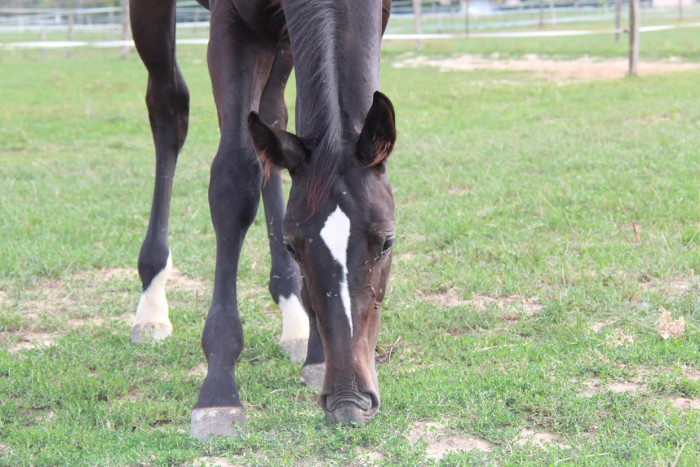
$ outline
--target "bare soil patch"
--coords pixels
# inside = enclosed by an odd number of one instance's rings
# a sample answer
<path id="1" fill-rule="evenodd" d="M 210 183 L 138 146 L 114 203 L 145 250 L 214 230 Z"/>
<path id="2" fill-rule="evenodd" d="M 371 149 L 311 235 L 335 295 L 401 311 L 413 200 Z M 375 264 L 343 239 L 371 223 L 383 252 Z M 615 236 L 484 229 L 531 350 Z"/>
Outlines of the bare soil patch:
<path id="1" fill-rule="evenodd" d="M 22 324 L 19 328 L 0 333 L 0 343 L 6 340 L 16 341 L 7 349 L 11 353 L 40 346 L 50 346 L 65 330 L 90 325 L 99 326 L 108 321 L 130 324 L 133 319 L 138 298 L 139 282 L 136 269 L 126 268 L 105 268 L 107 269 L 79 271 L 69 277 L 58 279 L 42 279 L 33 286 L 22 291 L 16 305 L 22 319 Z M 202 293 L 208 290 L 202 281 L 185 276 L 175 268 L 168 281 L 167 289 Z M 0 304 L 7 306 L 11 302 L 4 290 L 0 295 Z M 112 310 L 115 306 L 124 313 L 115 315 Z M 51 333 L 46 332 L 50 327 Z"/>
<path id="2" fill-rule="evenodd" d="M 367 463 L 371 465 L 379 463 L 386 458 L 384 454 L 378 451 L 370 450 L 360 449 L 358 455 L 358 456 L 362 461 Z"/>
<path id="3" fill-rule="evenodd" d="M 686 410 L 700 410 L 700 399 L 694 398 L 678 397 L 673 399 L 671 404 L 674 408 L 685 411 Z"/>
<path id="4" fill-rule="evenodd" d="M 491 452 L 492 448 L 490 443 L 485 439 L 462 434 L 452 434 L 448 433 L 444 426 L 438 423 L 432 422 L 424 422 L 420 421 L 415 423 L 411 426 L 408 438 L 409 442 L 413 444 L 422 440 L 428 444 L 426 451 L 427 457 L 431 459 L 439 460 L 451 452 L 477 450 L 483 452 Z"/>
<path id="5" fill-rule="evenodd" d="M 642 384 L 640 377 L 633 377 L 626 381 L 611 382 L 604 386 L 601 385 L 601 380 L 598 378 L 593 378 L 583 381 L 582 383 L 584 387 L 583 396 L 590 397 L 604 390 L 605 390 L 615 393 L 633 393 L 645 392 L 647 389 L 646 385 Z"/>
<path id="6" fill-rule="evenodd" d="M 545 431 L 536 431 L 525 427 L 519 434 L 515 441 L 515 445 L 522 446 L 529 444 L 540 447 L 544 447 L 547 445 L 553 445 L 563 449 L 569 449 L 571 446 L 559 440 L 559 439 L 555 434 Z"/>
<path id="7" fill-rule="evenodd" d="M 687 378 L 692 381 L 700 381 L 700 370 L 696 369 L 694 369 L 685 365 L 684 365 L 681 370 L 681 374 Z"/>
<path id="8" fill-rule="evenodd" d="M 168 285 L 165 287 L 170 290 L 182 290 L 194 293 L 202 294 L 206 293 L 210 290 L 210 286 L 200 279 L 187 276 L 181 273 L 177 268 L 174 268 L 168 280 Z"/>
<path id="9" fill-rule="evenodd" d="M 643 276 L 640 280 L 642 287 L 650 291 L 659 293 L 669 297 L 680 297 L 690 293 L 696 293 L 700 292 L 700 276 L 696 275 L 692 269 L 687 276 L 675 276 L 663 279 L 651 279 Z"/>
<path id="10" fill-rule="evenodd" d="M 196 467 L 235 467 L 236 464 L 234 464 L 226 458 L 222 457 L 203 457 L 194 461 L 193 465 Z"/>
<path id="11" fill-rule="evenodd" d="M 498 297 L 492 297 L 481 295 L 477 295 L 470 299 L 464 299 L 456 288 L 452 288 L 442 293 L 437 292 L 429 294 L 425 297 L 427 302 L 443 307 L 447 307 L 451 308 L 459 306 L 467 306 L 485 310 L 490 307 L 496 307 L 506 311 L 516 311 L 520 310 L 525 314 L 529 316 L 538 316 L 543 309 L 543 305 L 537 297 L 526 298 L 515 295 L 506 295 Z"/>
<path id="12" fill-rule="evenodd" d="M 201 363 L 193 367 L 188 371 L 187 375 L 192 377 L 195 378 L 202 378 L 206 376 L 207 370 L 207 364 L 205 363 Z"/>
<path id="13" fill-rule="evenodd" d="M 30 331 L 20 329 L 19 331 L 12 333 L 18 341 L 7 349 L 9 353 L 14 353 L 18 351 L 32 348 L 53 346 L 54 342 L 53 337 L 50 333 Z M 3 338 L 0 338 L 0 342 L 2 342 Z"/>
<path id="14" fill-rule="evenodd" d="M 527 54 L 520 58 L 508 59 L 503 59 L 497 54 L 488 57 L 466 54 L 447 58 L 432 58 L 421 55 L 407 57 L 395 63 L 394 67 L 401 68 L 434 67 L 441 71 L 458 71 L 491 70 L 531 72 L 542 78 L 553 81 L 579 81 L 600 80 L 620 78 L 626 76 L 628 69 L 628 62 L 626 58 L 599 60 L 589 57 L 584 57 L 574 60 L 556 60 L 535 54 Z M 677 58 L 671 58 L 663 61 L 648 61 L 639 63 L 639 74 L 643 75 L 692 70 L 700 67 L 700 63 L 692 63 L 684 62 Z"/>
<path id="15" fill-rule="evenodd" d="M 646 390 L 646 386 L 634 381 L 624 381 L 622 382 L 612 382 L 607 385 L 607 390 L 616 393 L 636 393 Z"/>

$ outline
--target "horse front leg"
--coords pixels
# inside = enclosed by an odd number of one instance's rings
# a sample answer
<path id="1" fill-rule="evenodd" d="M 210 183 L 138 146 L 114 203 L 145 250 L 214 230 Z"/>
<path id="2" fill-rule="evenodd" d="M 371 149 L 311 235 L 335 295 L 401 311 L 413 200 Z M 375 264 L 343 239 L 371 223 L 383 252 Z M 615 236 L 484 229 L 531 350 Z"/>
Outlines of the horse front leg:
<path id="1" fill-rule="evenodd" d="M 221 137 L 217 153 L 211 167 L 209 194 L 210 213 L 216 236 L 216 264 L 213 297 L 202 335 L 202 345 L 208 364 L 207 373 L 191 415 L 190 436 L 201 439 L 214 435 L 237 436 L 233 423 L 245 423 L 245 412 L 241 403 L 235 377 L 235 363 L 243 348 L 243 331 L 237 305 L 237 278 L 239 261 L 244 238 L 255 217 L 259 203 L 263 173 L 247 132 L 246 119 L 250 112 L 257 109 L 274 58 L 275 44 L 264 42 L 251 34 L 235 13 L 231 2 L 216 2 L 212 7 L 208 56 L 209 70 L 218 114 Z"/>
<path id="2" fill-rule="evenodd" d="M 165 285 L 173 264 L 167 236 L 172 185 L 179 152 L 183 145 L 187 134 L 189 109 L 189 94 L 185 81 L 177 64 L 175 54 L 175 2 L 171 0 L 161 0 L 149 2 L 131 0 L 130 8 L 131 28 L 136 48 L 148 72 L 146 100 L 156 154 L 155 181 L 148 229 L 139 254 L 138 270 L 143 290 L 137 309 L 136 318 L 131 331 L 131 340 L 135 342 L 152 339 L 163 339 L 172 333 L 165 293 Z"/>

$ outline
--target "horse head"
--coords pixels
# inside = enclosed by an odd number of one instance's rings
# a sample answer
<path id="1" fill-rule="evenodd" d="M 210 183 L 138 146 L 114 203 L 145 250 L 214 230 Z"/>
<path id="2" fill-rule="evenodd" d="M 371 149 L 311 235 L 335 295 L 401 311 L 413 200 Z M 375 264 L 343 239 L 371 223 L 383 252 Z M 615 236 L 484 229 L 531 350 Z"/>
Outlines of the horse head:
<path id="1" fill-rule="evenodd" d="M 292 182 L 283 227 L 284 242 L 289 252 L 299 265 L 303 277 L 302 300 L 308 312 L 315 316 L 324 351 L 325 373 L 320 403 L 330 420 L 337 423 L 347 421 L 365 424 L 376 414 L 380 404 L 379 389 L 375 366 L 375 350 L 380 323 L 380 308 L 386 292 L 389 280 L 395 231 L 393 197 L 386 171 L 387 160 L 393 148 L 396 136 L 394 109 L 389 99 L 380 92 L 376 92 L 360 133 L 347 133 L 336 146 L 323 145 L 268 126 L 253 111 L 248 118 L 248 126 L 252 141 L 265 168 L 273 165 L 288 169 Z M 332 179 L 320 197 L 310 200 L 311 186 L 328 180 L 317 180 L 318 172 L 313 170 L 314 162 L 331 156 L 338 160 Z M 336 153 L 327 155 L 330 146 Z"/>

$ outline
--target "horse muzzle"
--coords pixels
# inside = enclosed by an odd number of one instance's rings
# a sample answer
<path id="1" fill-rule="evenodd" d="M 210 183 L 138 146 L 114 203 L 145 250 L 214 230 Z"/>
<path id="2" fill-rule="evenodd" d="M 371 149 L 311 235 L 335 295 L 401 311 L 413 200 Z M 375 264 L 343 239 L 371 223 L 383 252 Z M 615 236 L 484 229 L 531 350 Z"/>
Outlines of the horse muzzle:
<path id="1" fill-rule="evenodd" d="M 371 392 L 349 391 L 339 391 L 332 394 L 322 394 L 320 400 L 321 406 L 331 422 L 340 424 L 348 422 L 363 425 L 369 422 L 376 414 L 379 408 L 379 399 L 378 394 Z"/>

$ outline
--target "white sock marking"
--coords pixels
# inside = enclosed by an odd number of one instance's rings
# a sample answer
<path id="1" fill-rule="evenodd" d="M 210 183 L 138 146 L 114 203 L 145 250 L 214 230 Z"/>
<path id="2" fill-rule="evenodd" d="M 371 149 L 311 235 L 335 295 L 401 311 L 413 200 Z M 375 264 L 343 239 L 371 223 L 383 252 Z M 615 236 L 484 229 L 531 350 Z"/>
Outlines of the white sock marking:
<path id="1" fill-rule="evenodd" d="M 278 303 L 282 313 L 282 334 L 280 340 L 281 343 L 290 341 L 301 340 L 308 340 L 309 334 L 309 319 L 301 303 L 295 294 L 290 294 L 290 297 L 279 296 Z"/>
<path id="2" fill-rule="evenodd" d="M 172 264 L 171 253 L 169 253 L 165 268 L 158 273 L 152 280 L 149 286 L 142 294 L 139 301 L 136 314 L 136 319 L 134 325 L 141 324 L 151 325 L 152 324 L 164 324 L 172 329 L 168 314 L 168 306 L 165 294 L 165 285 L 168 277 L 172 269 Z"/>
<path id="3" fill-rule="evenodd" d="M 350 220 L 338 205 L 336 209 L 327 219 L 320 233 L 321 238 L 329 249 L 333 258 L 342 266 L 342 274 L 339 286 L 341 299 L 347 319 L 349 323 L 351 337 L 353 334 L 353 327 L 351 311 L 351 304 L 347 280 L 348 271 L 347 266 L 347 249 L 349 244 L 350 230 Z"/>

